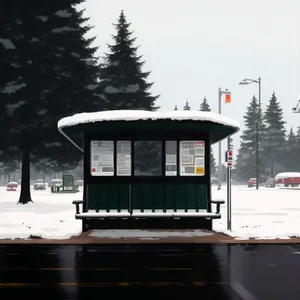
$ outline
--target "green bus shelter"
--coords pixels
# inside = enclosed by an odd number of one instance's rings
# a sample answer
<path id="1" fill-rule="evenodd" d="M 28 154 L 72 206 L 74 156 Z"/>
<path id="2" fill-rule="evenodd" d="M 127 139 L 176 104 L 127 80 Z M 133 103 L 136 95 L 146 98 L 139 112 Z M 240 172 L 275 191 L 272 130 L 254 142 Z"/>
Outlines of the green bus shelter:
<path id="1" fill-rule="evenodd" d="M 83 230 L 107 228 L 195 228 L 212 229 L 212 219 L 221 218 L 220 206 L 225 200 L 212 200 L 210 164 L 211 145 L 222 140 L 235 133 L 239 130 L 239 124 L 234 120 L 212 112 L 186 111 L 154 112 L 135 110 L 118 110 L 89 113 L 82 113 L 67 117 L 59 121 L 57 129 L 84 154 L 84 172 L 83 199 L 75 200 L 76 210 L 75 218 L 82 220 Z M 78 143 L 78 135 L 81 135 L 81 144 Z"/>

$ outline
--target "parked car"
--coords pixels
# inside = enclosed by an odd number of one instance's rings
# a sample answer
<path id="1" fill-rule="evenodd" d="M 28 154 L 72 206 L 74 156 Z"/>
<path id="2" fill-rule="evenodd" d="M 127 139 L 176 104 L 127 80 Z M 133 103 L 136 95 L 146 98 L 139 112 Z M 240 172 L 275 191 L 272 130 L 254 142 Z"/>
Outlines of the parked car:
<path id="1" fill-rule="evenodd" d="M 53 179 L 49 182 L 48 187 L 52 188 L 50 187 L 62 186 L 63 182 L 62 183 L 62 179 Z"/>
<path id="2" fill-rule="evenodd" d="M 285 187 L 299 187 L 300 185 L 300 172 L 285 172 L 281 173 L 278 173 L 275 178 L 276 182 L 276 186 L 280 188 Z"/>
<path id="3" fill-rule="evenodd" d="M 275 178 L 269 178 L 266 182 L 265 186 L 268 187 L 275 187 L 276 183 L 276 182 Z"/>
<path id="4" fill-rule="evenodd" d="M 83 186 L 83 180 L 77 180 L 75 184 L 75 185 L 82 186 Z"/>
<path id="5" fill-rule="evenodd" d="M 248 181 L 248 187 L 251 188 L 255 186 L 256 186 L 256 178 L 250 178 Z"/>
<path id="6" fill-rule="evenodd" d="M 212 177 L 211 180 L 211 184 L 218 184 L 218 178 L 214 177 Z"/>
<path id="7" fill-rule="evenodd" d="M 36 190 L 45 190 L 46 188 L 46 184 L 43 179 L 39 179 L 37 180 L 36 180 L 33 186 L 33 189 Z"/>
<path id="8" fill-rule="evenodd" d="M 16 182 L 9 182 L 7 185 L 7 191 L 16 191 L 18 187 L 18 183 Z"/>

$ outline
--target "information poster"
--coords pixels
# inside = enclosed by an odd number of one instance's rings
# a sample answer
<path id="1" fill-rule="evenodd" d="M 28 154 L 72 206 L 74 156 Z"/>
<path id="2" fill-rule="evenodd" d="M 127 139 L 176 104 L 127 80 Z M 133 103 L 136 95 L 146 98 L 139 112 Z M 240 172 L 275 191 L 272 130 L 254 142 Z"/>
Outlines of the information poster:
<path id="1" fill-rule="evenodd" d="M 168 176 L 176 176 L 177 174 L 177 142 L 175 141 L 166 141 L 166 162 L 165 175 Z"/>
<path id="2" fill-rule="evenodd" d="M 117 141 L 117 175 L 120 176 L 130 176 L 131 174 L 131 142 L 129 141 Z"/>
<path id="3" fill-rule="evenodd" d="M 205 145 L 204 141 L 181 141 L 180 144 L 180 175 L 183 176 L 201 176 L 205 175 Z"/>
<path id="4" fill-rule="evenodd" d="M 91 175 L 94 176 L 113 176 L 114 174 L 114 146 L 113 141 L 91 141 Z"/>

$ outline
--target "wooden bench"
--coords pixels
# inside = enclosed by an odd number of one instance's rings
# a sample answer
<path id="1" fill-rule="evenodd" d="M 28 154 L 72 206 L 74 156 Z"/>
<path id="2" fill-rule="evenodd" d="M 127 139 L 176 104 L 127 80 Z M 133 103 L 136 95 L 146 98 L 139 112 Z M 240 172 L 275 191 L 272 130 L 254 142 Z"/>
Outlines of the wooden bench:
<path id="1" fill-rule="evenodd" d="M 76 200 L 72 203 L 76 205 L 76 219 L 91 218 L 186 218 L 205 218 L 212 219 L 221 218 L 220 206 L 226 202 L 222 200 L 208 200 L 207 195 L 206 186 L 202 184 L 160 184 L 88 184 L 87 189 L 87 212 L 80 212 L 80 204 L 84 204 L 84 200 Z M 211 204 L 216 205 L 216 211 L 212 213 L 209 209 Z"/>

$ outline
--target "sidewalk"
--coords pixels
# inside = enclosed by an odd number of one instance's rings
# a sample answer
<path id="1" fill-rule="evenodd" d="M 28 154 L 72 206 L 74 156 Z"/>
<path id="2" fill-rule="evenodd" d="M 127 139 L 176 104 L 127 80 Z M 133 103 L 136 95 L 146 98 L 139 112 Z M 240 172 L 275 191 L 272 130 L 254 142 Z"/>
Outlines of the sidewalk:
<path id="1" fill-rule="evenodd" d="M 0 244 L 133 244 L 140 243 L 138 244 L 169 243 L 196 243 L 241 244 L 287 244 L 300 243 L 300 238 L 280 239 L 236 239 L 225 234 L 206 230 L 197 230 L 193 229 L 191 230 L 93 230 L 82 233 L 78 236 L 74 236 L 68 239 L 41 239 L 37 238 L 29 239 L 1 239 Z"/>

